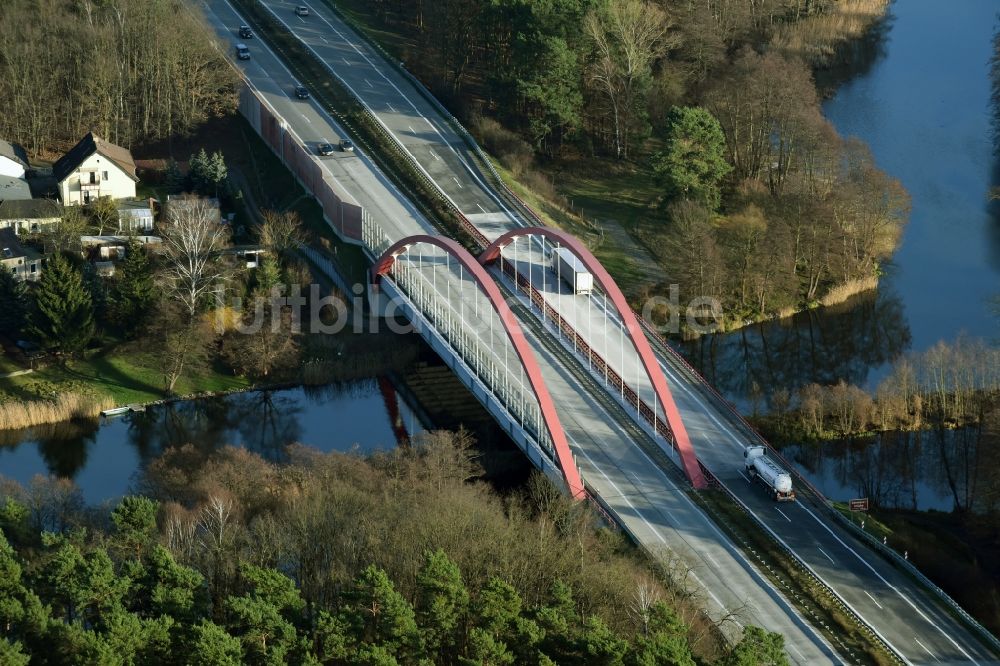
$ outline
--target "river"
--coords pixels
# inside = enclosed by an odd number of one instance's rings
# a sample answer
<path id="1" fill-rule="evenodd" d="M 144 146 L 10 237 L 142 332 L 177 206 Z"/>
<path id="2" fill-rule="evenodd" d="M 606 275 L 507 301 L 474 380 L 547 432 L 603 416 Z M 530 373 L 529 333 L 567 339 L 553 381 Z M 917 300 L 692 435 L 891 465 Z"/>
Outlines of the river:
<path id="1" fill-rule="evenodd" d="M 88 503 L 97 504 L 125 495 L 144 467 L 168 448 L 189 443 L 206 451 L 229 445 L 244 447 L 270 460 L 282 461 L 288 444 L 299 443 L 325 451 L 371 451 L 395 447 L 400 442 L 422 431 L 425 426 L 413 408 L 398 394 L 394 385 L 383 377 L 354 381 L 322 387 L 252 392 L 152 406 L 146 412 L 107 419 L 44 426 L 24 431 L 0 431 L 0 475 L 26 484 L 36 475 L 73 479 Z"/>
<path id="2" fill-rule="evenodd" d="M 907 0 L 893 3 L 889 15 L 867 43 L 857 45 L 849 77 L 838 71 L 836 92 L 824 103 L 824 113 L 843 136 L 858 136 L 869 145 L 880 168 L 901 181 L 912 196 L 912 213 L 899 247 L 876 294 L 864 295 L 840 306 L 801 313 L 791 319 L 751 326 L 731 333 L 704 337 L 685 346 L 685 353 L 720 390 L 743 408 L 752 408 L 755 394 L 765 398 L 778 388 L 792 389 L 811 382 L 835 383 L 839 380 L 872 388 L 901 354 L 926 350 L 941 340 L 951 341 L 961 334 L 996 341 L 1000 322 L 990 302 L 1000 294 L 1000 210 L 988 201 L 988 189 L 1000 180 L 1000 165 L 992 143 L 990 61 L 1000 5 L 994 0 L 964 0 L 960 3 L 943 3 L 938 0 Z"/>

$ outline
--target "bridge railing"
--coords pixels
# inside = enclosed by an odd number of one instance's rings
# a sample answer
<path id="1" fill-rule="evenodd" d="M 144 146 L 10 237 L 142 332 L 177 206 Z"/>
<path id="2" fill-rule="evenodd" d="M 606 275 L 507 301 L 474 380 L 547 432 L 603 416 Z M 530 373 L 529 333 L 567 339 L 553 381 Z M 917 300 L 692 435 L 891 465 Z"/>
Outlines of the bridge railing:
<path id="1" fill-rule="evenodd" d="M 435 328 L 455 352 L 514 417 L 522 427 L 550 457 L 555 454 L 551 438 L 543 425 L 537 400 L 529 387 L 520 382 L 515 383 L 509 369 L 499 367 L 490 349 L 485 349 L 478 335 L 473 333 L 468 323 L 455 316 L 453 309 L 444 305 L 439 293 L 429 286 L 427 277 L 420 271 L 407 266 L 407 262 L 396 260 L 389 276 L 400 290 Z M 506 344 L 506 334 L 501 330 L 496 334 Z M 494 316 L 491 308 L 486 307 L 487 316 Z M 510 358 L 517 358 L 516 353 L 510 349 Z"/>

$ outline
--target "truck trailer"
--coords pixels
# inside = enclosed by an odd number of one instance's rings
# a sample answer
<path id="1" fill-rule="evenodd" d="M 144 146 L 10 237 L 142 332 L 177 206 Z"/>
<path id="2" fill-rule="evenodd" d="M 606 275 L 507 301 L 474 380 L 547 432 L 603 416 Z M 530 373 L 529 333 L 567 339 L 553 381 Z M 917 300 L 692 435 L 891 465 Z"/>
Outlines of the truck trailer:
<path id="1" fill-rule="evenodd" d="M 766 455 L 765 446 L 749 446 L 744 451 L 745 465 L 746 471 L 750 478 L 758 481 L 765 486 L 778 502 L 795 500 L 795 494 L 792 485 L 791 475 L 779 466 Z"/>
<path id="2" fill-rule="evenodd" d="M 573 290 L 575 294 L 591 294 L 593 289 L 593 276 L 579 259 L 567 248 L 560 247 L 555 249 L 552 258 L 552 268 Z"/>

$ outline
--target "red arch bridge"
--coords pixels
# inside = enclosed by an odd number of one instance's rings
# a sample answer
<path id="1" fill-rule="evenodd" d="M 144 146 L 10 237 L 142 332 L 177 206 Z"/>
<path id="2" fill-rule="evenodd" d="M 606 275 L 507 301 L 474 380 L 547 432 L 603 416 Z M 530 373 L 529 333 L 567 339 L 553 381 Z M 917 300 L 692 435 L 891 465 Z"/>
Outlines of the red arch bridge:
<path id="1" fill-rule="evenodd" d="M 631 410 L 650 436 L 676 461 L 693 487 L 702 489 L 707 483 L 664 377 L 639 322 L 617 285 L 587 247 L 571 236 L 555 229 L 533 227 L 511 231 L 494 240 L 477 259 L 455 241 L 441 236 L 416 235 L 391 245 L 371 270 L 373 293 L 378 295 L 384 313 L 400 312 L 406 316 L 500 423 L 537 466 L 551 476 L 560 478 L 574 498 L 584 497 L 584 485 L 571 441 L 609 427 L 587 404 L 573 404 L 573 400 L 586 402 L 572 379 L 554 372 L 555 364 L 547 361 L 552 351 L 524 332 L 489 267 L 494 266 L 518 292 L 515 300 L 528 307 L 555 335 L 566 352 L 581 358 L 591 379 L 603 384 L 623 408 Z M 561 263 L 553 260 L 557 250 L 570 252 L 593 277 L 596 297 L 579 299 L 563 280 Z M 573 302 L 586 303 L 586 309 L 568 317 Z M 560 410 L 573 422 L 564 425 Z M 617 353 L 618 359 L 606 359 L 608 353 Z"/>

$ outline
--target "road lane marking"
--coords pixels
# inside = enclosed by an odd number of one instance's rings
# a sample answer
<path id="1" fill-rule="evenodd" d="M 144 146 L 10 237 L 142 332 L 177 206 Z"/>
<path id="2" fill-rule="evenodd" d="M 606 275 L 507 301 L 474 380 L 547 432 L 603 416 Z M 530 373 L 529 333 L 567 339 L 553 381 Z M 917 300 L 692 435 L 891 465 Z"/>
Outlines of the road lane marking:
<path id="1" fill-rule="evenodd" d="M 789 649 L 794 650 L 797 655 L 798 655 L 800 659 L 805 660 L 805 657 L 794 645 L 789 643 L 788 645 Z"/>
<path id="2" fill-rule="evenodd" d="M 345 58 L 347 57 L 342 57 L 342 59 L 345 64 L 345 65 L 350 66 L 350 62 Z"/>
<path id="3" fill-rule="evenodd" d="M 964 648 L 939 626 L 933 621 L 912 601 L 897 588 L 891 584 L 858 553 L 837 536 L 830 527 L 824 524 L 815 514 L 799 502 L 795 503 L 812 517 L 819 524 L 825 529 L 846 549 L 857 557 L 859 561 L 869 569 L 888 587 L 892 590 L 905 601 L 929 624 L 936 629 L 958 649 L 967 659 L 973 663 L 978 664 Z"/>
<path id="4" fill-rule="evenodd" d="M 374 87 L 370 80 L 366 78 L 364 78 L 365 81 L 369 88 L 373 88 Z"/>
<path id="5" fill-rule="evenodd" d="M 482 213 L 486 213 L 487 212 L 477 201 L 476 205 L 480 210 Z"/>
<path id="6" fill-rule="evenodd" d="M 865 589 L 865 594 L 874 602 L 879 609 L 883 609 L 883 606 L 866 590 Z"/>
<path id="7" fill-rule="evenodd" d="M 935 659 L 935 661 L 940 662 L 940 660 L 921 642 L 915 636 L 914 639 L 920 647 L 924 649 L 931 657 Z"/>
<path id="8" fill-rule="evenodd" d="M 322 37 L 321 36 L 322 41 L 327 44 L 329 44 L 328 40 L 326 38 Z"/>
<path id="9" fill-rule="evenodd" d="M 747 483 L 752 485 L 752 482 L 749 477 L 747 477 L 741 470 L 739 473 L 747 482 Z"/>
<path id="10" fill-rule="evenodd" d="M 440 159 L 441 159 L 433 149 L 429 149 L 430 154 L 434 157 L 435 160 L 440 161 Z"/>
<path id="11" fill-rule="evenodd" d="M 410 132 L 414 135 L 416 135 L 416 131 L 412 128 L 413 127 L 409 125 L 407 126 Z"/>
<path id="12" fill-rule="evenodd" d="M 307 122 L 311 124 L 312 121 L 304 114 L 300 114 L 306 121 Z"/>
<path id="13" fill-rule="evenodd" d="M 822 548 L 817 547 L 820 552 L 832 563 L 836 564 L 832 557 L 825 552 Z"/>
<path id="14" fill-rule="evenodd" d="M 388 102 L 386 102 L 387 107 L 388 107 L 391 112 L 395 113 L 396 111 L 392 105 Z"/>
<path id="15" fill-rule="evenodd" d="M 452 176 L 452 180 L 458 185 L 460 189 L 464 189 L 464 186 L 460 183 L 456 177 Z"/>
<path id="16" fill-rule="evenodd" d="M 782 515 L 787 521 L 791 523 L 792 522 L 790 518 L 779 508 L 775 506 L 776 511 Z"/>

